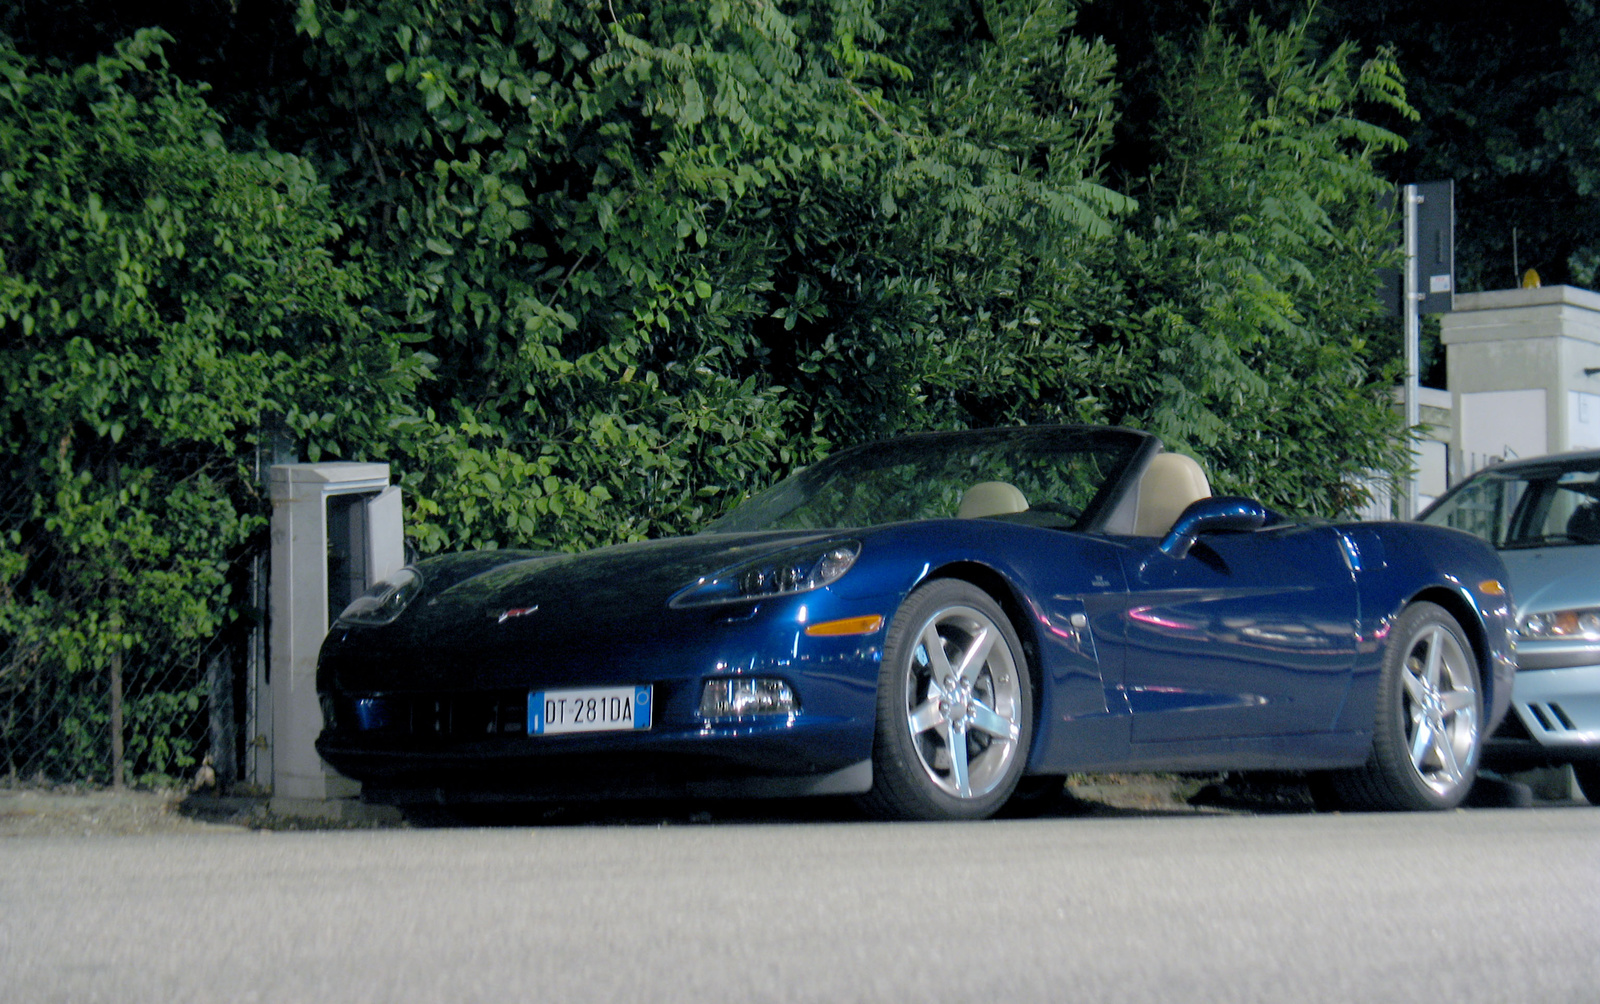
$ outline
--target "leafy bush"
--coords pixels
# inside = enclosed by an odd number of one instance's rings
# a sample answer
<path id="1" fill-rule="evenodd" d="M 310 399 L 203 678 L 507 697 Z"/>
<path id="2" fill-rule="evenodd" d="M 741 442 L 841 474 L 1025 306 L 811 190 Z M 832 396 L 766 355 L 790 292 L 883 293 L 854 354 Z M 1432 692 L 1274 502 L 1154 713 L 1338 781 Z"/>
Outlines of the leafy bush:
<path id="1" fill-rule="evenodd" d="M 271 72 L 244 82 L 212 60 L 230 122 L 167 68 L 164 31 L 142 31 L 82 65 L 19 52 L 0 35 L 0 381 L 0 652 L 0 752 L 17 765 L 19 736 L 55 736 L 28 764 L 61 776 L 106 778 L 113 734 L 137 776 L 183 773 L 202 747 L 205 663 L 254 615 L 240 590 L 267 517 L 256 468 L 265 421 L 286 428 L 305 457 L 390 460 L 408 492 L 407 534 L 420 551 L 511 546 L 570 549 L 683 532 L 838 443 L 912 430 L 1023 422 L 1111 422 L 1146 427 L 1205 462 L 1219 489 L 1250 493 L 1279 508 L 1332 515 L 1358 507 L 1357 478 L 1403 461 L 1369 289 L 1388 242 L 1374 159 L 1400 141 L 1361 118 L 1363 107 L 1408 114 L 1394 62 L 1339 47 L 1318 59 L 1303 25 L 1167 37 L 1160 76 L 1130 80 L 1110 45 L 1077 32 L 1075 4 L 1048 0 L 809 0 L 661 0 L 633 5 L 589 0 L 298 0 L 289 27 L 269 17 L 182 53 L 249 47 L 272 53 Z M 1132 87 L 1145 169 L 1119 176 L 1118 120 Z M 121 25 L 121 9 L 87 0 L 72 6 L 75 25 Z"/>
<path id="2" fill-rule="evenodd" d="M 235 563 L 264 525 L 266 513 L 250 463 L 262 411 L 277 412 L 315 447 L 338 452 L 390 434 L 387 418 L 423 375 L 422 361 L 361 315 L 367 281 L 329 250 L 339 231 L 309 163 L 289 155 L 228 151 L 200 92 L 164 72 L 159 33 L 143 31 L 108 55 L 73 69 L 43 66 L 0 45 L 0 367 L 0 598 L 0 733 L 13 771 L 19 762 L 12 738 L 54 721 L 65 740 L 34 765 L 50 775 L 105 780 L 111 773 L 109 715 L 124 714 L 130 770 L 139 775 L 179 774 L 194 763 L 195 736 L 172 719 L 199 706 L 203 656 L 237 613 Z"/>

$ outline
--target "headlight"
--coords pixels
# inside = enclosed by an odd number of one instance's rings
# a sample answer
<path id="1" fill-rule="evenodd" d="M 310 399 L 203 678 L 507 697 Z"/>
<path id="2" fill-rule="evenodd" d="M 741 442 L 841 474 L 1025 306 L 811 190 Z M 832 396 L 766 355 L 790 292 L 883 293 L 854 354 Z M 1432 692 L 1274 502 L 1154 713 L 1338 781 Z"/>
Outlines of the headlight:
<path id="1" fill-rule="evenodd" d="M 406 567 L 372 587 L 353 601 L 340 613 L 335 623 L 356 626 L 379 626 L 393 623 L 423 588 L 423 578 L 414 568 Z"/>
<path id="2" fill-rule="evenodd" d="M 1580 608 L 1527 614 L 1520 619 L 1517 632 L 1521 638 L 1528 640 L 1579 639 L 1600 641 L 1600 608 Z"/>
<path id="3" fill-rule="evenodd" d="M 677 593 L 668 603 L 675 608 L 704 606 L 738 601 L 796 594 L 824 587 L 836 581 L 848 571 L 860 553 L 860 542 L 852 540 L 812 544 L 768 555 L 739 564 L 702 578 Z"/>

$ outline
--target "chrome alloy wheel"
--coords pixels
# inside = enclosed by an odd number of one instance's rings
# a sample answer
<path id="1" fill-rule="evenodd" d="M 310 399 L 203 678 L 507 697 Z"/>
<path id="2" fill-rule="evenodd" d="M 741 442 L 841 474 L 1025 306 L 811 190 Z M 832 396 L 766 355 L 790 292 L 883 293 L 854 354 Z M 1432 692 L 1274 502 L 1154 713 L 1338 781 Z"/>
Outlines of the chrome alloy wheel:
<path id="1" fill-rule="evenodd" d="M 1405 738 L 1412 766 L 1423 783 L 1441 796 L 1456 791 L 1467 778 L 1478 743 L 1479 719 L 1476 679 L 1469 656 L 1454 635 L 1438 622 L 1426 624 L 1410 642 L 1402 673 Z"/>
<path id="2" fill-rule="evenodd" d="M 1021 732 L 1023 690 L 1012 652 L 1002 631 L 986 614 L 970 606 L 956 605 L 937 610 L 922 626 L 904 673 L 905 714 L 912 744 L 927 776 L 944 792 L 961 799 L 981 798 L 1005 781 L 1017 755 Z"/>

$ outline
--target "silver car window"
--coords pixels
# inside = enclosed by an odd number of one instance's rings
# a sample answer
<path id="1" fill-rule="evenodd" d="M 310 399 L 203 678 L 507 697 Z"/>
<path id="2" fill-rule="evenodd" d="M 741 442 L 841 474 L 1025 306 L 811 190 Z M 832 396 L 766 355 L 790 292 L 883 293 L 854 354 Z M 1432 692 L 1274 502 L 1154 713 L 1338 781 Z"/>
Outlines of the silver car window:
<path id="1" fill-rule="evenodd" d="M 1432 524 L 1447 526 L 1468 532 L 1485 539 L 1498 548 L 1503 546 L 1509 535 L 1510 521 L 1527 483 L 1521 479 L 1490 474 L 1479 475 L 1445 500 L 1426 516 L 1425 521 Z"/>
<path id="2" fill-rule="evenodd" d="M 1507 471 L 1482 471 L 1423 517 L 1426 522 L 1461 529 L 1481 537 L 1501 549 L 1600 544 L 1600 461 L 1587 461 L 1525 467 Z"/>

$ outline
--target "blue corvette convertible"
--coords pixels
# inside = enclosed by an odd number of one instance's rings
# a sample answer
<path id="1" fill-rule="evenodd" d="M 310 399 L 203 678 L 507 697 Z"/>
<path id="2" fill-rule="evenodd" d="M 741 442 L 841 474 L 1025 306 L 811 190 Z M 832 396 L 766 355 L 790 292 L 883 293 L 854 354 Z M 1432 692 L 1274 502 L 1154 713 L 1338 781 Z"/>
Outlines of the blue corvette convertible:
<path id="1" fill-rule="evenodd" d="M 437 556 L 405 569 L 345 609 L 322 647 L 318 678 L 325 723 L 317 748 L 333 767 L 363 782 L 366 797 L 385 801 L 852 794 L 882 818 L 985 818 L 1019 795 L 1056 786 L 1068 771 L 1313 771 L 1320 788 L 1347 808 L 1426 809 L 1458 805 L 1475 779 L 1482 742 L 1506 713 L 1514 667 L 1504 569 L 1490 546 L 1462 532 L 1414 523 L 1289 523 L 1248 498 L 1212 497 L 1200 466 L 1143 432 L 1120 428 L 1034 427 L 926 434 L 844 450 L 758 495 L 695 536 L 611 547 L 579 555 L 503 551 Z"/>

